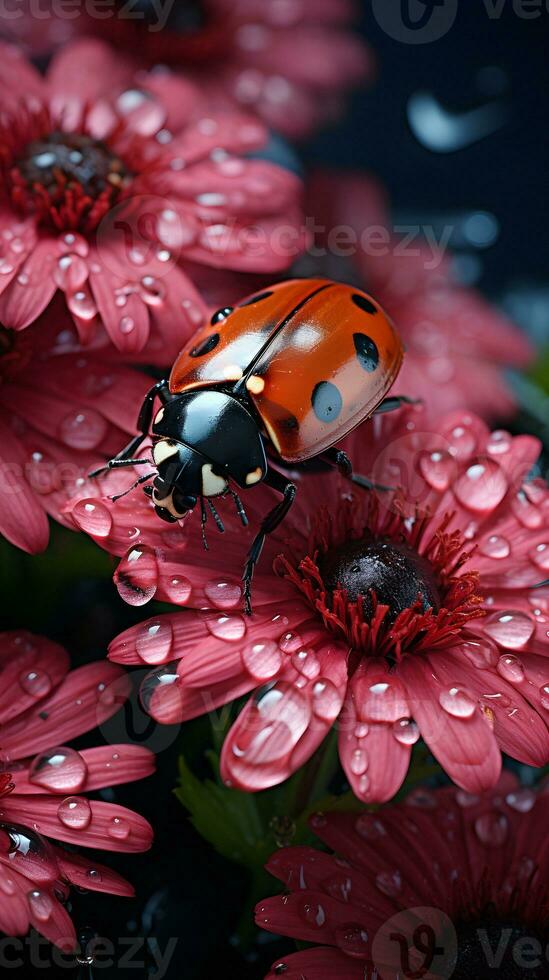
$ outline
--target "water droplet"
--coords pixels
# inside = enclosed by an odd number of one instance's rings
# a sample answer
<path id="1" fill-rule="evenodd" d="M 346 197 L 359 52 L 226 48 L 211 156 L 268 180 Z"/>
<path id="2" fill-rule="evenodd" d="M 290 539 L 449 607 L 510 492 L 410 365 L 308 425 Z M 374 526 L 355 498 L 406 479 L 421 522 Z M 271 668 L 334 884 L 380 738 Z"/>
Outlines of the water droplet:
<path id="1" fill-rule="evenodd" d="M 469 718 L 474 714 L 476 707 L 476 702 L 468 693 L 457 687 L 453 687 L 446 691 L 442 691 L 439 695 L 439 702 L 442 708 L 449 714 L 454 717 L 461 718 Z"/>
<path id="2" fill-rule="evenodd" d="M 459 648 L 473 665 L 479 669 L 487 669 L 496 666 L 500 653 L 499 649 L 495 643 L 487 637 L 483 637 L 480 639 L 463 641 Z"/>
<path id="3" fill-rule="evenodd" d="M 467 808 L 478 805 L 480 801 L 480 797 L 474 794 L 469 793 L 459 788 L 456 793 L 456 803 L 463 808 Z"/>
<path id="4" fill-rule="evenodd" d="M 336 687 L 330 680 L 321 678 L 314 683 L 312 690 L 312 708 L 315 715 L 324 721 L 330 722 L 335 720 L 338 716 L 343 702 L 343 697 Z"/>
<path id="5" fill-rule="evenodd" d="M 308 727 L 311 716 L 309 702 L 298 689 L 286 682 L 280 681 L 273 686 L 268 687 L 258 693 L 244 724 L 241 728 L 233 745 L 233 752 L 238 757 L 246 757 L 249 762 L 265 764 L 284 757 L 294 748 Z"/>
<path id="6" fill-rule="evenodd" d="M 91 293 L 86 289 L 82 289 L 68 295 L 67 304 L 71 313 L 75 316 L 85 321 L 92 321 L 98 313 L 98 309 Z"/>
<path id="7" fill-rule="evenodd" d="M 121 817 L 114 817 L 109 822 L 107 826 L 107 832 L 110 837 L 117 840 L 125 840 L 129 837 L 131 829 L 129 821 Z"/>
<path id="8" fill-rule="evenodd" d="M 454 492 L 456 497 L 463 506 L 474 511 L 487 511 L 496 508 L 504 498 L 508 488 L 508 482 L 504 470 L 493 460 L 488 458 L 471 464 L 454 484 Z"/>
<path id="9" fill-rule="evenodd" d="M 346 954 L 351 957 L 363 958 L 367 955 L 368 945 L 368 933 L 359 924 L 351 924 L 341 927 L 337 927 L 335 931 L 335 938 L 337 946 Z"/>
<path id="10" fill-rule="evenodd" d="M 304 917 L 307 922 L 320 928 L 326 923 L 326 915 L 323 905 L 315 903 L 311 904 L 308 903 L 303 906 L 303 911 Z"/>
<path id="11" fill-rule="evenodd" d="M 120 319 L 119 323 L 119 327 L 120 331 L 123 335 L 128 335 L 134 331 L 136 326 L 135 321 L 131 316 L 125 316 Z"/>
<path id="12" fill-rule="evenodd" d="M 363 813 L 355 820 L 355 829 L 360 836 L 369 841 L 374 841 L 386 836 L 387 832 L 381 819 L 373 814 Z"/>
<path id="13" fill-rule="evenodd" d="M 376 886 L 385 896 L 394 898 L 398 895 L 402 888 L 402 879 L 399 871 L 381 871 L 376 876 Z"/>
<path id="14" fill-rule="evenodd" d="M 474 825 L 476 833 L 480 841 L 485 845 L 491 847 L 499 846 L 505 842 L 508 832 L 508 819 L 502 814 L 492 812 L 481 815 L 477 818 Z"/>
<path id="15" fill-rule="evenodd" d="M 170 575 L 162 578 L 162 588 L 168 601 L 172 602 L 177 605 L 183 605 L 187 604 L 190 598 L 192 590 L 192 584 L 189 579 L 181 575 Z"/>
<path id="16" fill-rule="evenodd" d="M 86 532 L 93 536 L 100 537 L 107 537 L 110 533 L 113 523 L 110 512 L 105 505 L 98 501 L 94 501 L 90 499 L 78 500 L 72 511 L 72 515 L 79 527 Z"/>
<path id="17" fill-rule="evenodd" d="M 549 571 L 549 543 L 539 543 L 529 551 L 529 556 L 534 565 L 543 571 Z"/>
<path id="18" fill-rule="evenodd" d="M 521 524 L 528 529 L 535 530 L 542 526 L 543 521 L 543 517 L 539 509 L 529 500 L 525 490 L 521 490 L 513 497 L 511 505 L 513 512 Z"/>
<path id="19" fill-rule="evenodd" d="M 268 639 L 264 639 L 248 644 L 242 651 L 242 660 L 244 667 L 252 677 L 259 681 L 263 681 L 270 680 L 278 674 L 282 664 L 282 658 L 280 650 L 276 643 Z"/>
<path id="20" fill-rule="evenodd" d="M 84 797 L 71 796 L 63 800 L 56 811 L 60 822 L 70 829 L 79 830 L 84 830 L 89 826 L 92 816 L 92 812 L 88 800 Z"/>
<path id="21" fill-rule="evenodd" d="M 9 897 L 13 896 L 16 892 L 16 888 L 15 884 L 13 880 L 6 871 L 3 866 L 0 865 L 0 889 L 3 893 Z"/>
<path id="22" fill-rule="evenodd" d="M 158 581 L 158 569 L 155 551 L 150 547 L 143 545 L 138 545 L 128 551 L 125 557 L 120 563 L 115 573 L 114 579 L 121 598 L 130 605 L 137 606 L 143 605 L 150 601 L 156 593 Z"/>
<path id="23" fill-rule="evenodd" d="M 300 650 L 303 645 L 303 641 L 299 634 L 292 632 L 285 632 L 279 640 L 279 646 L 283 653 L 290 654 L 294 653 Z"/>
<path id="24" fill-rule="evenodd" d="M 353 774 L 359 776 L 366 772 L 369 764 L 369 760 L 366 752 L 362 748 L 357 748 L 352 752 L 350 762 L 350 769 Z"/>
<path id="25" fill-rule="evenodd" d="M 511 551 L 511 547 L 507 539 L 499 535 L 491 535 L 483 539 L 480 544 L 479 549 L 482 554 L 493 559 L 503 559 L 508 557 Z"/>
<path id="26" fill-rule="evenodd" d="M 173 642 L 173 632 L 171 624 L 168 618 L 154 622 L 146 622 L 139 627 L 135 644 L 137 653 L 142 661 L 150 665 L 157 665 L 167 662 L 170 658 Z"/>
<path id="27" fill-rule="evenodd" d="M 469 415 L 462 420 L 461 424 L 455 425 L 449 433 L 444 433 L 447 437 L 451 455 L 459 459 L 464 459 L 471 456 L 474 452 L 476 448 L 476 436 L 470 427 L 471 419 Z"/>
<path id="28" fill-rule="evenodd" d="M 242 639 L 247 631 L 246 623 L 243 617 L 239 615 L 214 615 L 208 614 L 205 618 L 206 627 L 211 634 L 219 639 L 230 642 L 234 642 Z"/>
<path id="29" fill-rule="evenodd" d="M 40 922 L 46 923 L 51 917 L 53 910 L 53 901 L 47 893 L 34 888 L 27 896 L 32 915 Z"/>
<path id="30" fill-rule="evenodd" d="M 106 436 L 108 428 L 106 420 L 97 412 L 91 409 L 83 409 L 70 412 L 61 422 L 58 429 L 59 436 L 64 443 L 74 449 L 83 450 L 96 448 Z"/>
<path id="31" fill-rule="evenodd" d="M 89 868 L 86 873 L 87 877 L 93 882 L 97 884 L 102 881 L 102 876 L 100 871 L 94 868 Z"/>
<path id="32" fill-rule="evenodd" d="M 207 598 L 216 607 L 222 609 L 231 609 L 239 605 L 241 600 L 242 592 L 241 586 L 236 582 L 224 580 L 213 580 L 206 585 L 204 590 Z"/>
<path id="33" fill-rule="evenodd" d="M 524 612 L 505 611 L 492 614 L 484 620 L 484 628 L 486 633 L 502 646 L 507 649 L 521 649 L 528 643 L 535 631 L 534 621 Z"/>
<path id="34" fill-rule="evenodd" d="M 38 755 L 31 764 L 28 775 L 29 781 L 55 793 L 75 793 L 82 789 L 86 781 L 88 770 L 84 759 L 80 753 L 69 747 L 57 747 Z"/>
<path id="35" fill-rule="evenodd" d="M 499 658 L 497 665 L 497 671 L 503 678 L 511 683 L 518 684 L 524 680 L 525 676 L 524 668 L 520 660 L 516 657 L 512 655 L 505 655 Z"/>
<path id="36" fill-rule="evenodd" d="M 531 811 L 535 805 L 537 798 L 535 792 L 527 788 L 522 788 L 508 794 L 505 799 L 509 807 L 514 810 L 521 813 L 527 813 Z"/>
<path id="37" fill-rule="evenodd" d="M 162 666 L 151 672 L 145 677 L 140 687 L 139 697 L 144 710 L 156 717 L 161 713 L 163 700 L 169 701 L 173 709 L 174 692 L 176 699 L 181 699 L 180 686 L 180 677 L 177 671 L 177 663 L 172 663 Z"/>
<path id="38" fill-rule="evenodd" d="M 148 275 L 141 280 L 140 293 L 143 300 L 148 306 L 161 306 L 164 298 L 164 289 L 161 283 L 153 277 Z"/>
<path id="39" fill-rule="evenodd" d="M 292 656 L 291 660 L 292 664 L 299 674 L 311 680 L 317 678 L 320 672 L 320 663 L 315 653 L 311 650 L 300 650 Z"/>
<path id="40" fill-rule="evenodd" d="M 412 718 L 401 718 L 392 724 L 392 733 L 395 739 L 402 744 L 407 745 L 413 745 L 419 740 L 420 736 L 419 727 Z"/>
<path id="41" fill-rule="evenodd" d="M 540 688 L 541 704 L 544 709 L 549 711 L 549 684 L 545 684 Z"/>
<path id="42" fill-rule="evenodd" d="M 502 455 L 510 451 L 512 447 L 512 438 L 509 432 L 502 430 L 497 430 L 492 432 L 486 446 L 487 452 L 493 455 Z"/>
<path id="43" fill-rule="evenodd" d="M 30 670 L 22 673 L 19 677 L 19 682 L 24 692 L 37 699 L 41 699 L 47 696 L 50 692 L 52 688 L 52 684 L 50 676 L 44 670 Z"/>
<path id="44" fill-rule="evenodd" d="M 436 451 L 430 452 L 426 451 L 421 454 L 419 461 L 420 472 L 430 487 L 439 492 L 443 492 L 449 487 L 455 471 L 456 465 L 455 461 L 449 453 L 442 451 Z"/>
<path id="45" fill-rule="evenodd" d="M 322 889 L 328 894 L 340 901 L 349 902 L 352 890 L 352 881 L 350 877 L 343 873 L 337 873 L 328 879 L 322 882 Z"/>

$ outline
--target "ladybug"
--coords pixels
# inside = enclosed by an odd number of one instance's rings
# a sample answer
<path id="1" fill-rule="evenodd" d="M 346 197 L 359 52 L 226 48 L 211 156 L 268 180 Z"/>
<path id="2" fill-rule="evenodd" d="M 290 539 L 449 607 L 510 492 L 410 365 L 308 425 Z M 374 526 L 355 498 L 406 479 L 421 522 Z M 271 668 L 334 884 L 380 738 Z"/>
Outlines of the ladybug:
<path id="1" fill-rule="evenodd" d="M 243 575 L 246 612 L 251 613 L 251 581 L 266 536 L 277 528 L 294 502 L 297 486 L 269 464 L 288 469 L 313 458 L 336 467 L 353 482 L 371 489 L 371 481 L 353 474 L 350 458 L 334 444 L 375 412 L 392 410 L 410 399 L 386 397 L 399 372 L 403 356 L 403 345 L 388 317 L 372 298 L 355 287 L 323 279 L 302 279 L 283 282 L 214 313 L 209 323 L 191 339 L 178 356 L 169 379 L 158 382 L 147 393 L 138 418 L 138 435 L 114 458 L 91 477 L 109 469 L 146 463 L 133 455 L 151 430 L 153 441 L 152 455 L 157 472 L 140 478 L 132 487 L 153 481 L 145 490 L 152 500 L 159 517 L 169 522 L 177 522 L 200 503 L 204 544 L 208 510 L 221 531 L 225 530 L 212 498 L 231 495 L 243 525 L 249 523 L 238 492 L 265 482 L 283 497 L 265 517 L 248 553 Z M 161 407 L 153 414 L 157 397 Z"/>

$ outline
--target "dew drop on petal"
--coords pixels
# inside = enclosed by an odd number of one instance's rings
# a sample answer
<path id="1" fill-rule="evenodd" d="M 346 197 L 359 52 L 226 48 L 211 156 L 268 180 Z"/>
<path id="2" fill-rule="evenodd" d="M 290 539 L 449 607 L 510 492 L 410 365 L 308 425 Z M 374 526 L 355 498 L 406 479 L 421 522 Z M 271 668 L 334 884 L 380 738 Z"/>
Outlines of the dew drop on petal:
<path id="1" fill-rule="evenodd" d="M 65 444 L 72 448 L 80 450 L 87 450 L 96 448 L 106 436 L 108 425 L 104 417 L 92 409 L 74 410 L 67 414 L 58 426 L 58 435 Z"/>
<path id="2" fill-rule="evenodd" d="M 501 656 L 497 664 L 497 671 L 504 679 L 514 684 L 519 684 L 524 680 L 525 676 L 524 668 L 520 660 L 516 657 L 512 655 Z"/>
<path id="3" fill-rule="evenodd" d="M 51 897 L 45 892 L 38 889 L 32 889 L 27 896 L 31 912 L 35 919 L 43 923 L 47 922 L 51 917 L 53 909 L 53 902 Z"/>
<path id="4" fill-rule="evenodd" d="M 484 845 L 493 847 L 502 845 L 506 840 L 508 832 L 508 819 L 502 814 L 492 812 L 481 815 L 477 818 L 474 825 L 476 833 L 479 839 Z"/>
<path id="5" fill-rule="evenodd" d="M 291 632 L 286 632 L 279 638 L 279 646 L 283 653 L 290 654 L 294 653 L 301 649 L 303 645 L 302 639 L 297 633 Z"/>
<path id="6" fill-rule="evenodd" d="M 129 550 L 118 566 L 114 578 L 119 594 L 124 601 L 133 606 L 141 606 L 150 601 L 156 593 L 158 581 L 158 569 L 156 555 L 153 549 L 144 545 L 137 545 Z"/>
<path id="7" fill-rule="evenodd" d="M 85 321 L 93 320 L 98 313 L 98 308 L 89 290 L 85 289 L 81 289 L 70 294 L 67 299 L 67 304 L 70 311 L 73 315 Z"/>
<path id="8" fill-rule="evenodd" d="M 294 668 L 303 676 L 309 679 L 313 679 L 317 678 L 320 672 L 320 665 L 317 655 L 311 650 L 303 649 L 293 654 L 291 661 Z"/>
<path id="9" fill-rule="evenodd" d="M 485 459 L 471 464 L 455 483 L 453 488 L 456 497 L 461 504 L 470 510 L 482 512 L 492 510 L 500 504 L 508 490 L 508 482 L 505 472 L 494 460 Z"/>
<path id="10" fill-rule="evenodd" d="M 0 891 L 9 897 L 13 896 L 16 891 L 16 887 L 12 877 L 10 877 L 4 867 L 0 865 Z"/>
<path id="11" fill-rule="evenodd" d="M 368 947 L 368 932 L 359 925 L 351 923 L 345 926 L 337 927 L 335 931 L 335 940 L 338 947 L 347 955 L 352 958 L 362 959 L 367 955 Z"/>
<path id="12" fill-rule="evenodd" d="M 172 602 L 177 605 L 185 605 L 189 600 L 192 590 L 192 584 L 189 579 L 182 575 L 175 575 L 162 576 L 162 589 L 168 601 Z"/>
<path id="13" fill-rule="evenodd" d="M 369 763 L 368 756 L 364 749 L 358 748 L 352 752 L 350 759 L 349 766 L 352 773 L 357 776 L 363 775 L 367 770 Z"/>
<path id="14" fill-rule="evenodd" d="M 474 714 L 476 707 L 476 701 L 465 691 L 457 687 L 453 687 L 446 691 L 441 691 L 439 695 L 439 702 L 442 708 L 449 714 L 454 717 L 461 718 L 469 718 Z"/>
<path id="15" fill-rule="evenodd" d="M 530 559 L 536 567 L 543 571 L 549 571 L 549 543 L 539 543 L 529 551 L 529 557 Z"/>
<path id="16" fill-rule="evenodd" d="M 543 517 L 540 511 L 528 498 L 524 490 L 520 490 L 514 497 L 511 504 L 513 512 L 521 524 L 528 529 L 533 530 L 540 528 L 543 522 Z"/>
<path id="17" fill-rule="evenodd" d="M 237 582 L 233 582 L 221 579 L 222 580 L 213 580 L 205 586 L 204 591 L 207 598 L 215 607 L 222 609 L 232 609 L 240 604 L 242 593 L 241 587 Z"/>
<path id="18" fill-rule="evenodd" d="M 121 333 L 126 336 L 130 334 L 134 331 L 136 326 L 135 321 L 132 317 L 128 316 L 123 316 L 119 322 L 119 328 Z"/>
<path id="19" fill-rule="evenodd" d="M 544 685 L 540 689 L 541 705 L 545 710 L 549 711 L 549 683 Z"/>
<path id="20" fill-rule="evenodd" d="M 79 752 L 69 747 L 56 747 L 40 754 L 34 759 L 29 769 L 28 776 L 30 782 L 40 786 L 54 793 L 75 793 L 82 789 L 86 781 L 88 771 L 85 760 Z"/>
<path id="21" fill-rule="evenodd" d="M 439 492 L 443 492 L 449 488 L 455 470 L 456 464 L 452 456 L 448 452 L 436 450 L 432 452 L 426 451 L 422 453 L 419 459 L 419 468 L 421 473 L 425 480 L 431 488 Z"/>
<path id="22" fill-rule="evenodd" d="M 521 788 L 507 794 L 505 799 L 508 806 L 512 809 L 520 813 L 527 813 L 531 811 L 535 805 L 537 798 L 535 792 L 528 788 Z"/>
<path id="23" fill-rule="evenodd" d="M 265 764 L 284 757 L 295 747 L 308 727 L 311 715 L 309 702 L 296 687 L 286 682 L 280 681 L 275 685 L 259 691 L 243 725 L 238 732 L 233 747 L 233 753 L 238 757 L 244 757 L 250 762 Z"/>
<path id="24" fill-rule="evenodd" d="M 404 745 L 413 745 L 419 740 L 420 736 L 419 727 L 413 719 L 409 718 L 401 718 L 392 724 L 392 734 L 397 741 Z"/>
<path id="25" fill-rule="evenodd" d="M 89 826 L 92 816 L 92 812 L 88 800 L 84 797 L 71 796 L 63 800 L 59 805 L 57 812 L 58 817 L 61 823 L 69 829 L 80 830 L 84 830 Z"/>
<path id="26" fill-rule="evenodd" d="M 79 527 L 90 535 L 97 537 L 107 537 L 110 533 L 113 523 L 110 512 L 105 505 L 100 502 L 89 499 L 83 499 L 78 501 L 73 508 L 72 515 Z"/>
<path id="27" fill-rule="evenodd" d="M 260 639 L 243 647 L 241 656 L 244 667 L 253 678 L 259 681 L 270 680 L 278 674 L 282 664 L 282 657 L 278 646 L 274 641 L 267 639 Z"/>
<path id="28" fill-rule="evenodd" d="M 492 432 L 487 443 L 486 448 L 487 452 L 493 455 L 502 455 L 510 451 L 512 447 L 512 437 L 509 432 L 502 430 L 497 430 Z"/>
<path id="29" fill-rule="evenodd" d="M 91 868 L 87 870 L 86 874 L 89 880 L 95 883 L 99 884 L 102 880 L 102 876 L 100 871 L 94 868 Z"/>
<path id="30" fill-rule="evenodd" d="M 489 558 L 498 559 L 503 559 L 508 557 L 511 551 L 511 547 L 507 539 L 499 535 L 491 535 L 484 538 L 479 547 L 479 552 Z"/>
<path id="31" fill-rule="evenodd" d="M 507 649 L 522 649 L 529 641 L 535 632 L 535 625 L 532 619 L 525 613 L 513 611 L 502 611 L 491 615 L 484 620 L 483 626 L 486 633 L 499 644 Z"/>
<path id="32" fill-rule="evenodd" d="M 387 832 L 381 819 L 376 815 L 367 813 L 363 813 L 355 820 L 355 830 L 364 839 L 370 841 L 374 841 L 386 836 Z"/>
<path id="33" fill-rule="evenodd" d="M 338 716 L 342 705 L 343 699 L 342 695 L 335 685 L 328 679 L 320 678 L 314 682 L 312 689 L 312 708 L 315 716 L 326 722 L 333 722 Z"/>
<path id="34" fill-rule="evenodd" d="M 167 662 L 170 658 L 173 642 L 173 633 L 172 626 L 169 620 L 165 619 L 154 622 L 143 623 L 138 629 L 135 645 L 137 653 L 143 662 L 150 665 L 157 665 Z"/>
<path id="35" fill-rule="evenodd" d="M 206 626 L 209 632 L 218 639 L 224 640 L 230 642 L 235 642 L 243 638 L 247 629 L 245 619 L 240 615 L 229 615 L 222 614 L 218 615 L 208 615 L 205 619 Z"/>
<path id="36" fill-rule="evenodd" d="M 122 817 L 114 816 L 109 822 L 107 826 L 107 832 L 110 837 L 116 840 L 125 840 L 129 837 L 131 829 L 129 821 Z"/>
<path id="37" fill-rule="evenodd" d="M 500 651 L 497 645 L 488 637 L 482 637 L 475 640 L 468 640 L 464 641 L 460 644 L 459 648 L 470 662 L 479 669 L 488 669 L 496 666 L 500 655 Z"/>
<path id="38" fill-rule="evenodd" d="M 24 692 L 37 699 L 41 699 L 47 696 L 52 690 L 52 682 L 48 672 L 41 670 L 31 670 L 20 673 L 19 680 L 20 685 Z"/>
<path id="39" fill-rule="evenodd" d="M 375 881 L 377 887 L 385 896 L 394 898 L 398 895 L 402 888 L 402 878 L 399 871 L 382 871 L 377 874 Z"/>
<path id="40" fill-rule="evenodd" d="M 142 707 L 148 713 L 157 716 L 161 713 L 163 699 L 173 702 L 174 691 L 181 699 L 180 688 L 180 677 L 177 671 L 177 663 L 170 663 L 150 672 L 144 679 L 140 687 L 139 696 Z"/>
<path id="41" fill-rule="evenodd" d="M 319 928 L 323 927 L 326 921 L 326 914 L 324 908 L 321 904 L 313 903 L 306 903 L 303 907 L 303 915 L 307 923 L 317 926 Z"/>
<path id="42" fill-rule="evenodd" d="M 449 432 L 445 434 L 448 440 L 450 453 L 457 458 L 464 459 L 472 455 L 475 451 L 477 444 L 475 435 L 470 426 L 470 417 L 465 417 L 460 424 L 455 425 Z"/>

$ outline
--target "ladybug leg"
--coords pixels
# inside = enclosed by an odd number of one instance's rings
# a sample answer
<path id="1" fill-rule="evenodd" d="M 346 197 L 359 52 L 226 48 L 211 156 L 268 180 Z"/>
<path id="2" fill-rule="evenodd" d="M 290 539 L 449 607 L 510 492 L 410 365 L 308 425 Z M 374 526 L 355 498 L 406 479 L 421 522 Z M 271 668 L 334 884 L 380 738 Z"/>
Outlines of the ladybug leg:
<path id="1" fill-rule="evenodd" d="M 388 491 L 394 488 L 374 483 L 366 477 L 354 473 L 351 460 L 344 451 L 336 447 L 332 447 L 319 455 L 319 459 L 339 469 L 341 475 L 356 485 L 368 490 Z"/>
<path id="2" fill-rule="evenodd" d="M 136 488 L 141 485 L 149 481 L 155 477 L 157 473 L 152 473 L 146 474 L 135 481 L 129 488 L 122 492 L 110 497 L 111 501 L 115 502 L 128 494 Z"/>
<path id="3" fill-rule="evenodd" d="M 263 520 L 259 531 L 253 541 L 247 556 L 243 574 L 245 609 L 247 615 L 252 615 L 251 594 L 251 587 L 254 571 L 262 551 L 266 536 L 275 531 L 287 514 L 293 503 L 298 489 L 295 484 L 286 480 L 281 474 L 273 470 L 269 470 L 263 482 L 283 495 L 283 499 L 269 512 Z"/>
<path id="4" fill-rule="evenodd" d="M 157 395 L 165 404 L 169 399 L 169 384 L 165 378 L 151 387 L 147 393 L 140 410 L 137 423 L 139 434 L 132 439 L 125 448 L 106 464 L 90 473 L 89 477 L 94 478 L 102 473 L 121 466 L 140 465 L 145 461 L 132 458 L 148 435 L 153 416 L 154 402 Z"/>
<path id="5" fill-rule="evenodd" d="M 421 399 L 415 399 L 405 396 L 389 396 L 382 401 L 373 414 L 382 414 L 393 411 L 405 405 L 421 404 Z"/>

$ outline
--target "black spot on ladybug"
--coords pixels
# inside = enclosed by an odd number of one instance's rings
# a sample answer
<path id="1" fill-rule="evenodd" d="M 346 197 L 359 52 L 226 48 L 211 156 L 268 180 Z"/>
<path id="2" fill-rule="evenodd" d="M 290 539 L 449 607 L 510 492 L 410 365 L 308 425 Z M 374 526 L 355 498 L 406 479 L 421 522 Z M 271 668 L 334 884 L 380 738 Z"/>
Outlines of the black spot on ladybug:
<path id="1" fill-rule="evenodd" d="M 193 348 L 190 352 L 190 357 L 201 357 L 211 352 L 218 345 L 220 338 L 219 333 L 214 333 L 207 338 L 198 346 Z"/>
<path id="2" fill-rule="evenodd" d="M 320 421 L 325 422 L 331 422 L 336 420 L 341 411 L 343 403 L 341 395 L 337 387 L 330 382 L 324 381 L 317 384 L 314 389 L 312 395 L 312 404 L 315 414 Z"/>
<path id="3" fill-rule="evenodd" d="M 364 370 L 370 373 L 377 369 L 379 362 L 379 352 L 376 344 L 369 336 L 363 333 L 353 333 L 353 340 L 358 360 Z"/>
<path id="4" fill-rule="evenodd" d="M 245 307 L 256 303 L 266 299 L 272 295 L 272 291 L 266 291 L 259 294 L 255 295 L 241 303 L 239 307 Z"/>
<path id="5" fill-rule="evenodd" d="M 295 416 L 291 415 L 282 419 L 280 423 L 281 427 L 287 431 L 296 431 L 299 427 L 299 422 Z"/>
<path id="6" fill-rule="evenodd" d="M 223 321 L 233 312 L 233 307 L 227 306 L 229 307 L 222 308 L 216 311 L 213 315 L 210 322 L 212 326 L 214 326 Z"/>
<path id="7" fill-rule="evenodd" d="M 378 312 L 378 308 L 367 297 L 360 294 L 352 294 L 351 298 L 354 304 L 366 313 L 370 315 L 374 315 Z"/>

